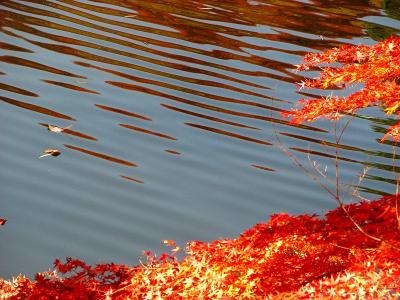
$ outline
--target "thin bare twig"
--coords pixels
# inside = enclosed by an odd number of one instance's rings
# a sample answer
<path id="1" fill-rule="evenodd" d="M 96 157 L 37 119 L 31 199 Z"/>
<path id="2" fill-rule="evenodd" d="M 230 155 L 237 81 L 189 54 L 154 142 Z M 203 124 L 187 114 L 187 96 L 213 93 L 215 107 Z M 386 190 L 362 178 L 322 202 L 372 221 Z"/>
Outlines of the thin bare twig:
<path id="1" fill-rule="evenodd" d="M 330 195 L 332 196 L 346 215 L 358 230 L 367 237 L 379 242 L 384 242 L 383 240 L 368 233 L 356 222 L 345 207 L 340 195 L 339 164 L 339 152 L 338 147 L 345 131 L 349 125 L 351 120 L 350 118 L 340 130 L 340 133 L 338 134 L 337 122 L 335 122 L 334 130 L 336 147 L 335 148 L 335 175 L 336 179 L 335 184 L 335 191 L 333 191 L 320 181 L 320 179 L 307 169 L 282 143 L 279 137 L 274 130 L 275 137 L 278 143 L 276 144 L 281 151 L 282 151 L 302 170 L 315 182 Z M 359 177 L 359 184 L 365 176 L 366 172 Z M 389 246 L 398 249 L 398 248 L 394 246 L 389 244 Z M 398 216 L 398 222 L 400 222 L 400 218 Z M 397 200 L 396 203 L 397 206 Z"/>
<path id="2" fill-rule="evenodd" d="M 393 148 L 392 165 L 392 169 L 396 182 L 395 194 L 396 196 L 395 203 L 396 217 L 398 225 L 398 229 L 400 230 L 400 223 L 399 206 L 398 200 L 399 192 L 399 186 L 400 178 L 395 170 L 396 168 L 395 169 L 396 162 L 395 164 L 396 150 L 396 149 L 394 145 L 393 143 Z"/>
<path id="3" fill-rule="evenodd" d="M 359 174 L 358 178 L 358 182 L 356 186 L 354 186 L 353 192 L 351 196 L 354 197 L 356 197 L 361 200 L 365 201 L 369 201 L 370 200 L 363 197 L 359 194 L 359 190 L 361 183 L 364 179 L 368 172 L 369 168 L 368 166 L 364 166 L 362 170 L 361 174 Z"/>

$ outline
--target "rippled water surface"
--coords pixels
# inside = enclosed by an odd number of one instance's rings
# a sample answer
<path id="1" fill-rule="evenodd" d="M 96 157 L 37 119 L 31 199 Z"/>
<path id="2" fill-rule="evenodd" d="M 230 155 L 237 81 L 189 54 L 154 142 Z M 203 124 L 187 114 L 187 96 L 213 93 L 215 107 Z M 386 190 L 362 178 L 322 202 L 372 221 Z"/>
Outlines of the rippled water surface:
<path id="1" fill-rule="evenodd" d="M 182 244 L 190 240 L 210 241 L 222 237 L 233 237 L 256 223 L 265 221 L 274 212 L 317 213 L 335 206 L 334 201 L 279 148 L 284 145 L 307 168 L 319 170 L 334 179 L 334 138 L 331 124 L 323 121 L 296 127 L 283 120 L 279 113 L 304 95 L 295 86 L 306 74 L 296 73 L 293 65 L 300 63 L 302 55 L 346 44 L 368 44 L 397 33 L 400 28 L 399 8 L 395 0 L 390 2 L 353 0 L 344 1 L 218 0 L 195 1 L 171 0 L 145 1 L 125 0 L 75 1 L 71 0 L 37 1 L 1 0 L 0 5 L 0 144 L 0 217 L 9 220 L 0 230 L 0 276 L 8 277 L 22 272 L 29 275 L 48 269 L 55 258 L 69 256 L 85 259 L 90 263 L 109 262 L 136 264 L 143 250 L 165 251 L 159 241 L 170 238 Z M 356 185 L 358 173 L 365 167 L 370 168 L 360 187 L 363 196 L 370 198 L 394 191 L 392 168 L 392 146 L 377 142 L 390 122 L 379 112 L 371 110 L 353 119 L 340 146 L 341 181 Z M 38 158 L 47 148 L 60 150 L 60 156 Z M 58 133 L 47 129 L 49 125 L 68 128 Z"/>

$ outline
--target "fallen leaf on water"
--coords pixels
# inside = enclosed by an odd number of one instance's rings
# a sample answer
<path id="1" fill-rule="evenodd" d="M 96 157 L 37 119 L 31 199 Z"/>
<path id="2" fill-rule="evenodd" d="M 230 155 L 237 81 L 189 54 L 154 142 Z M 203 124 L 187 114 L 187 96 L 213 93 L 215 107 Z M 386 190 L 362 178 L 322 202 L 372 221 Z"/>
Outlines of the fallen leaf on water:
<path id="1" fill-rule="evenodd" d="M 40 158 L 48 156 L 58 156 L 62 153 L 59 150 L 55 149 L 46 149 L 42 152 L 44 153 L 40 156 L 38 157 Z"/>
<path id="2" fill-rule="evenodd" d="M 64 127 L 64 128 L 53 125 L 49 125 L 51 124 L 47 125 L 49 131 L 55 132 L 58 133 L 62 132 L 67 129 L 71 128 L 74 125 L 70 125 L 66 127 Z"/>
<path id="3" fill-rule="evenodd" d="M 0 225 L 6 225 L 4 224 L 8 221 L 5 219 L 0 219 Z"/>

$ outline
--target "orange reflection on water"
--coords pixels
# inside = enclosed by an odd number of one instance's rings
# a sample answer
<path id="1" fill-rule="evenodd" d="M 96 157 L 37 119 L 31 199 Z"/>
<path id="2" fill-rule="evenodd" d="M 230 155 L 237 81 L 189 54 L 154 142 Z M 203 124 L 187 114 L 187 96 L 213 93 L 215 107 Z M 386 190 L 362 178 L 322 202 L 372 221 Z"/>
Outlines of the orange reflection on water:
<path id="1" fill-rule="evenodd" d="M 86 63 L 78 61 L 74 63 L 78 65 L 103 71 L 111 74 L 137 82 L 149 84 L 187 93 L 190 94 L 209 98 L 217 101 L 235 103 L 258 107 L 272 110 L 279 111 L 279 109 L 275 107 L 251 101 L 235 99 L 230 98 L 221 96 L 221 95 L 209 93 L 185 87 L 178 85 L 172 84 L 162 81 L 158 81 L 144 78 L 106 68 L 101 67 Z M 240 92 L 248 94 L 262 98 L 270 100 L 277 100 L 273 98 L 266 95 L 256 93 L 249 91 L 244 91 L 239 89 Z M 237 90 L 235 87 L 233 90 Z"/>
<path id="2" fill-rule="evenodd" d="M 340 144 L 341 143 L 336 143 L 323 140 L 320 140 L 308 137 L 301 135 L 294 134 L 281 132 L 279 134 L 290 137 L 306 141 L 323 145 L 333 147 L 331 148 L 335 148 L 342 149 L 352 151 L 357 151 L 364 152 L 364 150 L 360 148 L 352 146 Z"/>
<path id="3" fill-rule="evenodd" d="M 37 97 L 39 96 L 35 93 L 28 91 L 24 89 L 9 85 L 8 84 L 0 83 L 0 89 L 23 95 L 26 96 Z"/>
<path id="4" fill-rule="evenodd" d="M 363 162 L 340 156 L 338 156 L 330 154 L 324 152 L 316 151 L 309 149 L 304 149 L 295 147 L 291 147 L 288 149 L 290 149 L 297 152 L 305 153 L 308 155 L 315 155 L 323 157 L 335 159 L 344 161 L 348 162 L 357 163 L 363 164 L 361 163 Z"/>
<path id="5" fill-rule="evenodd" d="M 177 139 L 171 136 L 157 132 L 149 130 L 135 126 L 126 124 L 118 124 L 122 127 L 135 131 L 151 135 L 167 139 L 173 140 L 177 140 Z"/>
<path id="6" fill-rule="evenodd" d="M 204 130 L 223 135 L 251 142 L 259 144 L 268 145 L 268 146 L 273 144 L 269 142 L 257 139 L 227 131 L 211 127 L 198 124 L 189 123 L 185 123 L 186 125 Z"/>
<path id="7" fill-rule="evenodd" d="M 174 106 L 163 104 L 160 105 L 166 108 L 182 113 L 201 118 L 207 119 L 212 121 L 226 124 L 239 127 L 251 129 L 260 130 L 259 128 L 254 127 L 235 122 L 230 121 L 219 118 L 206 115 L 183 109 Z"/>
<path id="8" fill-rule="evenodd" d="M 50 84 L 62 87 L 73 90 L 81 92 L 84 92 L 94 94 L 99 94 L 98 92 L 94 91 L 78 86 L 67 83 L 56 81 L 50 80 L 46 80 L 42 79 L 42 81 Z"/>
<path id="9" fill-rule="evenodd" d="M 65 43 L 72 45 L 80 45 L 95 49 L 117 54 L 162 66 L 195 74 L 203 74 L 212 77 L 219 78 L 239 83 L 246 85 L 265 89 L 266 87 L 255 83 L 243 80 L 217 72 L 215 72 L 178 63 L 174 63 L 124 51 L 109 47 L 103 46 L 83 40 L 79 40 L 42 32 L 37 29 L 29 27 L 19 22 L 23 21 L 26 23 L 32 23 L 37 25 L 49 22 L 31 16 L 28 18 L 24 15 L 7 12 L 8 15 L 19 21 L 15 26 L 28 32 L 35 33 L 36 35 L 43 36 Z M 225 88 L 243 93 L 256 95 L 256 93 L 227 84 L 216 81 L 189 77 L 161 71 L 157 69 L 150 68 L 109 58 L 73 48 L 69 46 L 41 42 L 30 39 L 23 38 L 31 43 L 53 51 L 85 58 L 89 60 L 100 61 L 113 65 L 123 66 L 149 73 L 197 84 Z M 62 16 L 40 9 L 27 6 L 19 5 L 18 9 L 32 12 L 36 15 L 42 15 L 65 19 L 74 23 L 91 27 L 105 31 L 110 31 L 107 27 L 103 27 L 74 18 L 66 16 Z M 128 45 L 136 48 L 135 44 L 132 45 L 125 41 L 69 27 L 55 23 L 52 23 L 47 25 L 60 30 L 80 33 L 85 36 L 95 37 L 99 39 L 110 41 L 123 45 Z M 122 31 L 112 32 L 118 35 L 124 35 Z M 7 6 L 16 6 L 11 4 L 7 2 Z M 71 8 L 63 8 L 68 11 L 72 9 Z M 72 10 L 72 12 L 79 14 L 79 12 Z M 63 7 L 57 4 L 57 8 Z M 238 69 L 236 73 L 241 73 Z M 159 53 L 165 55 L 168 53 Z"/>
<path id="10" fill-rule="evenodd" d="M 136 113 L 131 112 L 116 108 L 98 104 L 95 104 L 95 106 L 104 110 L 110 111 L 116 113 L 117 113 L 131 117 L 132 117 L 148 121 L 151 121 L 152 119 L 146 116 L 141 115 Z"/>
<path id="11" fill-rule="evenodd" d="M 325 130 L 321 129 L 308 125 L 302 125 L 294 124 L 286 120 L 270 117 L 263 115 L 258 115 L 235 111 L 230 109 L 226 109 L 221 107 L 216 106 L 202 103 L 191 100 L 186 99 L 165 93 L 152 89 L 143 86 L 131 84 L 120 82 L 106 81 L 108 84 L 119 87 L 124 89 L 137 91 L 161 97 L 186 104 L 199 107 L 205 109 L 227 114 L 237 116 L 254 119 L 261 120 L 273 123 L 277 123 L 293 127 L 296 127 L 310 130 L 318 132 L 328 132 Z"/>
<path id="12" fill-rule="evenodd" d="M 176 155 L 181 155 L 181 153 L 177 151 L 168 149 L 169 150 L 164 150 L 165 152 Z"/>
<path id="13" fill-rule="evenodd" d="M 258 169 L 266 171 L 275 172 L 275 169 L 270 168 L 265 166 L 255 165 L 257 164 L 252 164 L 251 166 Z"/>
<path id="14" fill-rule="evenodd" d="M 6 55 L 2 55 L 4 56 L 0 56 L 0 61 L 11 64 L 18 65 L 43 71 L 44 71 L 55 74 L 84 79 L 87 78 L 84 76 L 78 75 L 65 71 L 49 66 L 30 60 L 18 57 Z"/>
<path id="15" fill-rule="evenodd" d="M 144 184 L 144 181 L 128 176 L 123 175 L 119 175 L 121 178 L 129 180 L 135 182 L 142 184 Z"/>
<path id="16" fill-rule="evenodd" d="M 223 59 L 236 59 L 256 63 L 261 59 L 262 65 L 278 69 L 287 76 L 274 74 L 263 71 L 244 70 L 199 59 L 190 56 L 165 52 L 121 39 L 116 38 L 57 24 L 52 25 L 57 29 L 76 33 L 101 40 L 106 40 L 143 51 L 175 59 L 179 61 L 184 61 L 241 74 L 270 77 L 280 80 L 287 80 L 288 77 L 293 79 L 299 77 L 285 70 L 291 65 L 263 58 L 247 59 L 248 55 L 238 55 L 215 49 L 208 51 L 175 42 L 169 42 L 162 39 L 153 38 L 152 34 L 179 40 L 185 38 L 192 39 L 191 24 L 186 20 L 182 20 L 177 16 L 170 18 L 163 18 L 163 28 L 171 27 L 171 31 L 155 28 L 150 24 L 157 24 L 158 19 L 151 20 L 147 18 L 148 13 L 143 8 L 138 7 L 139 12 L 137 16 L 150 25 L 146 26 L 124 22 L 102 17 L 92 13 L 84 12 L 70 6 L 90 8 L 94 13 L 99 12 L 121 17 L 121 12 L 117 10 L 90 5 L 85 5 L 75 1 L 64 1 L 70 5 L 66 6 L 57 3 L 47 2 L 43 4 L 95 22 L 89 22 L 66 15 L 58 15 L 46 10 L 19 5 L 18 9 L 28 11 L 36 15 L 41 15 L 66 20 L 73 23 L 113 35 L 124 37 L 149 45 L 149 43 L 167 48 L 184 50 L 190 53 L 196 53 Z M 106 50 L 111 53 L 117 53 L 165 66 L 178 70 L 208 75 L 256 87 L 263 88 L 253 83 L 219 73 L 178 63 L 172 63 L 110 48 L 101 47 L 102 50 Z M 222 39 L 221 44 L 225 47 L 232 45 L 231 49 L 240 50 L 239 46 L 264 49 L 264 47 L 256 47 L 250 44 L 218 35 L 213 32 L 224 26 L 205 25 L 200 23 L 201 29 L 195 35 L 204 38 L 203 43 L 208 42 L 211 35 L 217 40 Z M 100 49 L 98 45 L 83 40 L 69 39 L 69 44 L 80 45 L 95 49 Z M 146 38 L 123 30 L 118 30 L 108 25 L 113 25 L 150 34 Z M 18 19 L 22 19 L 27 23 L 39 23 L 47 22 L 33 17 L 27 18 L 19 15 Z M 245 34 L 256 34 L 245 30 L 236 30 Z M 61 41 L 62 37 L 52 35 L 52 39 Z M 230 31 L 225 29 L 220 32 L 228 33 Z M 105 26 L 97 25 L 100 23 L 108 24 Z M 12 8 L 16 5 L 6 4 Z M 237 18 L 231 20 L 237 22 Z"/>
<path id="17" fill-rule="evenodd" d="M 115 163 L 120 164 L 131 167 L 137 167 L 137 165 L 131 162 L 117 158 L 114 157 L 109 155 L 96 152 L 82 148 L 70 145 L 64 144 L 64 146 L 70 149 L 84 153 L 95 157 L 99 158 Z"/>
<path id="18" fill-rule="evenodd" d="M 6 97 L 0 96 L 0 101 L 3 101 L 12 105 L 13 105 L 29 110 L 34 111 L 38 113 L 44 114 L 57 118 L 59 118 L 73 121 L 75 119 L 67 115 L 59 113 L 55 111 L 36 105 L 12 99 Z"/>
<path id="19" fill-rule="evenodd" d="M 19 46 L 14 45 L 4 42 L 0 41 L 0 49 L 14 51 L 20 52 L 33 53 L 33 51 L 29 49 L 23 48 Z"/>

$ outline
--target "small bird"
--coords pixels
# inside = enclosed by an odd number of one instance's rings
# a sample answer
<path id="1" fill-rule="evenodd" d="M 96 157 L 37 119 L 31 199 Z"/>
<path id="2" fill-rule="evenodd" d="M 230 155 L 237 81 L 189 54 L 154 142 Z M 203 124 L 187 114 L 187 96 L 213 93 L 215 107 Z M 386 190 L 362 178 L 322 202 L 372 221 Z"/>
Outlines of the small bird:
<path id="1" fill-rule="evenodd" d="M 61 153 L 62 152 L 56 149 L 46 149 L 42 152 L 44 153 L 38 158 L 42 158 L 48 156 L 53 156 L 55 157 L 60 155 Z"/>

